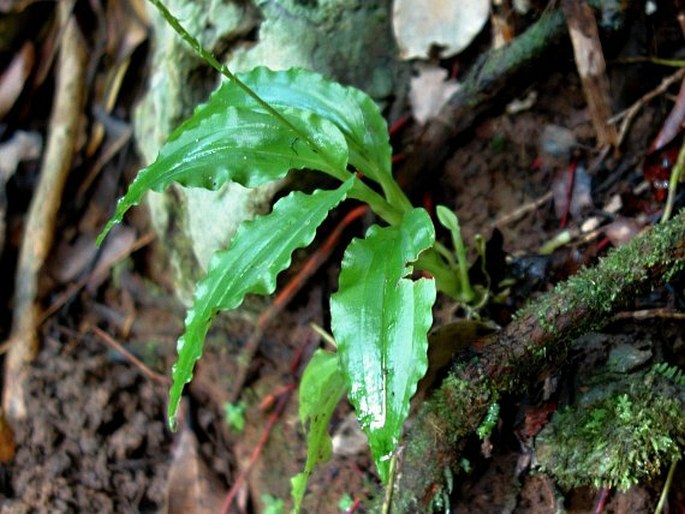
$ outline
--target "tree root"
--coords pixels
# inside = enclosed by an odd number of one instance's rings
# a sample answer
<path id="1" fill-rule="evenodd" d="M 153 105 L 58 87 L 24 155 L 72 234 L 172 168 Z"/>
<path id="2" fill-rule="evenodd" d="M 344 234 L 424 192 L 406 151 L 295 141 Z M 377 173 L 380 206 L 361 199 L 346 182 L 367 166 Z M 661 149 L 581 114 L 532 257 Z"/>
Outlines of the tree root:
<path id="1" fill-rule="evenodd" d="M 476 346 L 479 355 L 468 362 L 456 365 L 440 387 L 422 408 L 407 435 L 395 482 L 392 512 L 409 513 L 430 511 L 430 503 L 443 489 L 445 470 L 456 470 L 465 436 L 474 432 L 481 423 L 490 406 L 503 393 L 514 392 L 552 367 L 559 366 L 564 360 L 569 343 L 580 335 L 605 325 L 617 310 L 626 305 L 639 294 L 668 281 L 685 269 L 685 210 L 670 221 L 653 227 L 624 246 L 613 251 L 595 266 L 584 270 L 544 295 L 519 312 L 512 323 L 500 332 L 482 339 Z"/>
<path id="2" fill-rule="evenodd" d="M 461 82 L 461 86 L 435 118 L 430 120 L 422 129 L 398 172 L 398 178 L 403 187 L 410 189 L 426 182 L 431 175 L 437 173 L 451 153 L 451 143 L 474 127 L 475 123 L 487 113 L 502 107 L 529 86 L 540 75 L 536 70 L 544 69 L 547 63 L 560 62 L 560 52 L 567 51 L 570 58 L 570 48 L 564 15 L 559 9 L 545 11 L 539 19 L 524 32 L 505 46 L 487 52 L 474 64 Z M 606 33 L 613 33 L 622 29 L 632 2 L 619 3 L 614 0 L 591 0 L 590 4 L 597 12 L 601 29 Z M 565 40 L 568 51 L 560 48 Z M 603 16 L 601 12 L 611 12 L 612 16 Z M 604 23 L 604 18 L 612 20 Z"/>

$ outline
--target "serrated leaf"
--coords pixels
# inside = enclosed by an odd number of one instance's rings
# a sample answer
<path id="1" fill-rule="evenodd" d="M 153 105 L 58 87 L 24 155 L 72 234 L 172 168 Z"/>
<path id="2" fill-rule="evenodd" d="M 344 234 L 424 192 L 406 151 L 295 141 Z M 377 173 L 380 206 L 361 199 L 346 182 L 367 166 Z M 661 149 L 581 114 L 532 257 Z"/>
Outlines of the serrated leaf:
<path id="1" fill-rule="evenodd" d="M 278 110 L 285 108 L 294 108 L 313 113 L 332 122 L 345 134 L 350 150 L 350 163 L 366 174 L 369 178 L 382 183 L 391 173 L 391 150 L 388 133 L 387 124 L 375 102 L 365 93 L 353 87 L 345 86 L 327 79 L 318 73 L 308 70 L 295 68 L 284 71 L 272 71 L 265 67 L 258 67 L 249 72 L 236 75 L 265 101 Z M 259 105 L 232 82 L 228 81 L 222 85 L 217 93 L 226 105 L 238 105 L 254 109 L 261 110 Z"/>
<path id="2" fill-rule="evenodd" d="M 205 336 L 213 318 L 218 311 L 238 308 L 247 293 L 270 294 L 275 290 L 277 275 L 289 266 L 293 251 L 312 243 L 317 228 L 327 216 L 329 211 L 345 198 L 355 179 L 351 179 L 335 190 L 330 191 L 318 190 L 310 195 L 298 192 L 293 192 L 276 203 L 271 213 L 243 223 L 238 229 L 226 250 L 215 253 L 210 262 L 207 274 L 197 285 L 192 308 L 187 313 L 184 332 L 177 342 L 178 359 L 173 367 L 173 383 L 171 387 L 168 411 L 170 426 L 174 427 L 174 420 L 184 386 L 191 380 L 193 367 L 202 354 Z"/>
<path id="3" fill-rule="evenodd" d="M 434 279 L 421 279 L 414 281 L 407 277 L 412 273 L 411 262 L 434 243 L 434 228 L 426 210 L 414 209 L 405 215 L 400 225 L 384 228 L 373 226 L 364 239 L 355 239 L 346 250 L 339 279 L 339 290 L 331 298 L 331 321 L 334 336 L 338 344 L 338 352 L 341 369 L 349 390 L 349 399 L 354 406 L 361 426 L 367 434 L 374 459 L 381 478 L 387 481 L 391 454 L 399 442 L 403 424 L 409 412 L 409 402 L 427 369 L 427 333 L 432 323 L 432 308 L 436 295 Z"/>
<path id="4" fill-rule="evenodd" d="M 302 133 L 307 134 L 325 153 L 321 153 L 304 142 L 297 133 L 269 114 L 249 108 L 227 105 L 217 90 L 206 103 L 198 107 L 190 118 L 173 131 L 154 162 L 140 171 L 126 193 L 117 204 L 115 212 L 98 239 L 98 245 L 114 224 L 120 222 L 127 210 L 140 202 L 147 190 L 162 191 L 172 183 L 215 190 L 230 180 L 251 188 L 284 177 L 289 170 L 306 168 L 337 173 L 346 168 L 348 160 L 348 148 L 344 135 L 333 123 L 313 113 L 285 107 L 280 108 L 281 114 Z"/>
<path id="5" fill-rule="evenodd" d="M 339 369 L 337 355 L 321 350 L 317 350 L 306 367 L 301 380 L 299 390 L 299 419 L 307 431 L 307 458 L 304 471 L 300 473 L 291 479 L 291 492 L 294 504 L 294 512 L 299 512 L 306 490 L 307 484 L 312 471 L 317 464 L 326 462 L 330 459 L 332 452 L 332 443 L 328 432 L 328 428 L 332 414 L 345 392 L 345 384 L 341 373 Z"/>

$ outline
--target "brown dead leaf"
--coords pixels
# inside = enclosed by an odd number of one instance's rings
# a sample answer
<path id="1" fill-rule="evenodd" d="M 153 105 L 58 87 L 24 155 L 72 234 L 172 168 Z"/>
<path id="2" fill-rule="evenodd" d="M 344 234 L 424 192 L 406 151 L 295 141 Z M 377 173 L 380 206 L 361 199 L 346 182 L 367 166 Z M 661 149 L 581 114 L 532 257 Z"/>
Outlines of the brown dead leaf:
<path id="1" fill-rule="evenodd" d="M 585 0 L 562 0 L 561 6 L 565 16 L 572 42 L 577 69 L 580 76 L 586 100 L 596 134 L 598 146 L 602 147 L 606 145 L 615 146 L 618 140 L 618 133 L 614 125 L 608 124 L 611 117 L 611 99 L 609 81 L 606 72 L 606 66 L 595 17 L 591 9 Z"/>
<path id="2" fill-rule="evenodd" d="M 17 99 L 23 90 L 27 79 L 34 65 L 35 57 L 34 45 L 30 42 L 26 42 L 12 60 L 0 77 L 0 118 L 4 118 L 14 105 Z"/>
<path id="3" fill-rule="evenodd" d="M 76 279 L 90 268 L 97 254 L 97 249 L 94 238 L 81 234 L 72 244 L 64 240 L 59 243 L 54 258 L 50 259 L 49 268 L 50 274 L 61 283 L 66 283 Z"/>
<path id="4" fill-rule="evenodd" d="M 126 0 L 108 2 L 107 11 L 104 16 L 107 22 L 107 30 L 105 51 L 114 63 L 112 67 L 99 79 L 101 86 L 95 89 L 98 91 L 95 103 L 105 114 L 111 114 L 120 92 L 124 77 L 128 71 L 132 54 L 148 37 L 147 21 L 139 17 L 136 10 L 131 7 Z M 92 156 L 100 146 L 104 138 L 107 126 L 100 120 L 96 120 L 86 150 L 86 156 Z"/>
<path id="5" fill-rule="evenodd" d="M 128 256 L 138 245 L 138 241 L 136 237 L 136 231 L 129 227 L 120 226 L 113 228 L 104 245 L 96 266 L 87 282 L 87 289 L 92 292 L 108 277 L 113 265 L 121 260 L 123 256 Z"/>
<path id="6" fill-rule="evenodd" d="M 186 425 L 180 433 L 171 466 L 169 470 L 167 486 L 166 503 L 163 514 L 215 514 L 221 510 L 226 491 L 198 454 L 198 445 L 197 438 Z"/>

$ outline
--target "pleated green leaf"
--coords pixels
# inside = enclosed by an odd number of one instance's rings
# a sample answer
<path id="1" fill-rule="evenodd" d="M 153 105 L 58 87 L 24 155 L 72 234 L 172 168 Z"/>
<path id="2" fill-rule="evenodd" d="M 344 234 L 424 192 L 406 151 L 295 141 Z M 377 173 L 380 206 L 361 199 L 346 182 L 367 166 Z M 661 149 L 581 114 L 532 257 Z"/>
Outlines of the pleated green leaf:
<path id="1" fill-rule="evenodd" d="M 258 67 L 244 74 L 237 74 L 242 81 L 266 102 L 278 110 L 285 108 L 294 108 L 313 113 L 331 122 L 343 132 L 350 150 L 349 162 L 376 182 L 382 182 L 391 175 L 391 150 L 388 133 L 387 124 L 375 102 L 365 93 L 353 87 L 345 86 L 327 79 L 321 75 L 309 70 L 295 68 L 285 71 L 273 71 L 263 67 Z M 232 105 L 262 110 L 256 101 L 248 96 L 230 81 L 222 85 L 217 94 L 226 106 Z"/>
<path id="2" fill-rule="evenodd" d="M 172 429 L 184 385 L 190 381 L 195 363 L 202 355 L 205 336 L 217 311 L 236 309 L 248 293 L 269 294 L 275 290 L 277 275 L 290 265 L 292 253 L 297 249 L 309 245 L 313 239 L 317 228 L 327 216 L 328 212 L 344 199 L 355 179 L 350 179 L 337 189 L 330 191 L 319 190 L 310 195 L 298 192 L 293 192 L 276 203 L 271 213 L 243 223 L 238 229 L 226 250 L 216 252 L 210 262 L 207 274 L 197 285 L 194 297 L 194 304 L 187 314 L 185 322 L 185 331 L 177 342 L 178 357 L 173 369 L 173 383 L 171 387 L 168 411 L 169 423 Z"/>
<path id="3" fill-rule="evenodd" d="M 406 214 L 400 225 L 384 228 L 373 226 L 364 239 L 355 239 L 346 250 L 339 279 L 339 290 L 331 298 L 331 321 L 333 333 L 338 345 L 339 363 L 348 388 L 349 399 L 354 406 L 360 423 L 369 438 L 370 447 L 381 478 L 387 481 L 391 456 L 399 441 L 403 424 L 409 412 L 409 402 L 427 369 L 427 333 L 432 323 L 432 308 L 436 295 L 434 279 L 411 280 L 412 264 L 419 254 L 434 244 L 434 226 L 424 209 L 414 209 Z"/>
<path id="4" fill-rule="evenodd" d="M 215 190 L 230 180 L 250 188 L 284 177 L 289 170 L 307 168 L 340 174 L 345 172 L 348 160 L 348 148 L 344 135 L 334 124 L 314 113 L 282 106 L 278 111 L 298 130 L 294 130 L 272 115 L 249 108 L 228 105 L 222 100 L 221 89 L 213 94 L 207 103 L 198 107 L 190 118 L 173 131 L 154 162 L 140 171 L 125 195 L 119 200 L 114 214 L 99 237 L 99 244 L 114 224 L 120 222 L 127 210 L 140 202 L 147 190 L 162 191 L 172 183 Z M 317 145 L 316 149 L 301 138 L 302 133 Z"/>
<path id="5" fill-rule="evenodd" d="M 317 464 L 326 462 L 330 459 L 332 452 L 332 443 L 328 432 L 328 428 L 332 414 L 340 401 L 345 391 L 345 384 L 341 373 L 339 369 L 337 355 L 319 349 L 314 353 L 303 374 L 299 389 L 299 418 L 307 432 L 307 458 L 304 471 L 300 473 L 291 479 L 294 512 L 299 512 L 310 475 Z"/>

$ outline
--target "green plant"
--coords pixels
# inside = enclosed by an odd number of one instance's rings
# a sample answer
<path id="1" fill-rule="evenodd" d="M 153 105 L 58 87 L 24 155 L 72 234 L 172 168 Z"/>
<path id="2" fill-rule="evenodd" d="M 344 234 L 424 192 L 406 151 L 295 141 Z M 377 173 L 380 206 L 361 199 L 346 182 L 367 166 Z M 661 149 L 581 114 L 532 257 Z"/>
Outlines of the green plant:
<path id="1" fill-rule="evenodd" d="M 466 272 L 465 252 L 455 215 L 440 208 L 440 219 L 453 236 L 457 259 L 435 240 L 435 228 L 426 210 L 413 207 L 391 174 L 391 153 L 385 121 L 375 103 L 362 91 L 334 83 L 311 71 L 299 69 L 276 72 L 262 67 L 237 76 L 221 65 L 192 38 L 158 0 L 152 0 L 173 27 L 208 62 L 228 78 L 190 118 L 173 131 L 154 162 L 139 172 L 100 236 L 99 241 L 148 190 L 161 191 L 173 183 L 216 190 L 230 180 L 251 188 L 283 177 L 291 170 L 317 170 L 339 181 L 338 188 L 310 193 L 293 192 L 276 203 L 271 213 L 241 224 L 226 250 L 216 252 L 210 263 L 207 274 L 197 285 L 192 308 L 186 313 L 185 330 L 178 342 L 178 359 L 174 367 L 168 414 L 172 429 L 184 385 L 191 380 L 194 364 L 202 355 L 205 336 L 216 312 L 238 308 L 247 294 L 272 294 L 278 274 L 290 265 L 292 252 L 311 243 L 320 224 L 345 198 L 366 202 L 385 224 L 371 227 L 363 239 L 354 239 L 345 252 L 337 291 L 331 298 L 331 327 L 339 348 L 335 354 L 319 351 L 313 357 L 302 378 L 300 416 L 308 426 L 308 456 L 305 471 L 293 480 L 294 501 L 298 507 L 313 467 L 331 454 L 327 426 L 335 406 L 346 390 L 368 440 L 381 479 L 388 481 L 390 460 L 399 441 L 410 400 L 427 368 L 427 333 L 432 324 L 432 308 L 438 290 L 465 304 L 476 298 Z M 431 277 L 413 278 L 416 270 L 427 271 Z"/>
<path id="2" fill-rule="evenodd" d="M 264 514 L 283 514 L 285 511 L 285 504 L 283 500 L 279 498 L 272 496 L 268 494 L 261 495 L 261 499 L 264 505 Z"/>
<path id="3" fill-rule="evenodd" d="M 245 427 L 246 404 L 242 401 L 235 403 L 228 403 L 224 404 L 224 418 L 227 425 L 233 430 L 238 433 L 242 433 Z"/>
<path id="4" fill-rule="evenodd" d="M 554 475 L 561 486 L 568 489 L 580 486 L 613 487 L 625 490 L 638 483 L 658 476 L 665 466 L 680 459 L 685 445 L 685 419 L 682 414 L 685 409 L 685 382 L 682 371 L 665 363 L 655 365 L 647 371 L 630 374 L 601 387 L 591 389 L 573 406 L 559 411 L 536 439 L 536 455 L 540 467 Z"/>
<path id="5" fill-rule="evenodd" d="M 338 508 L 341 512 L 346 512 L 351 508 L 354 503 L 353 499 L 348 493 L 344 493 L 340 499 L 337 504 Z"/>

